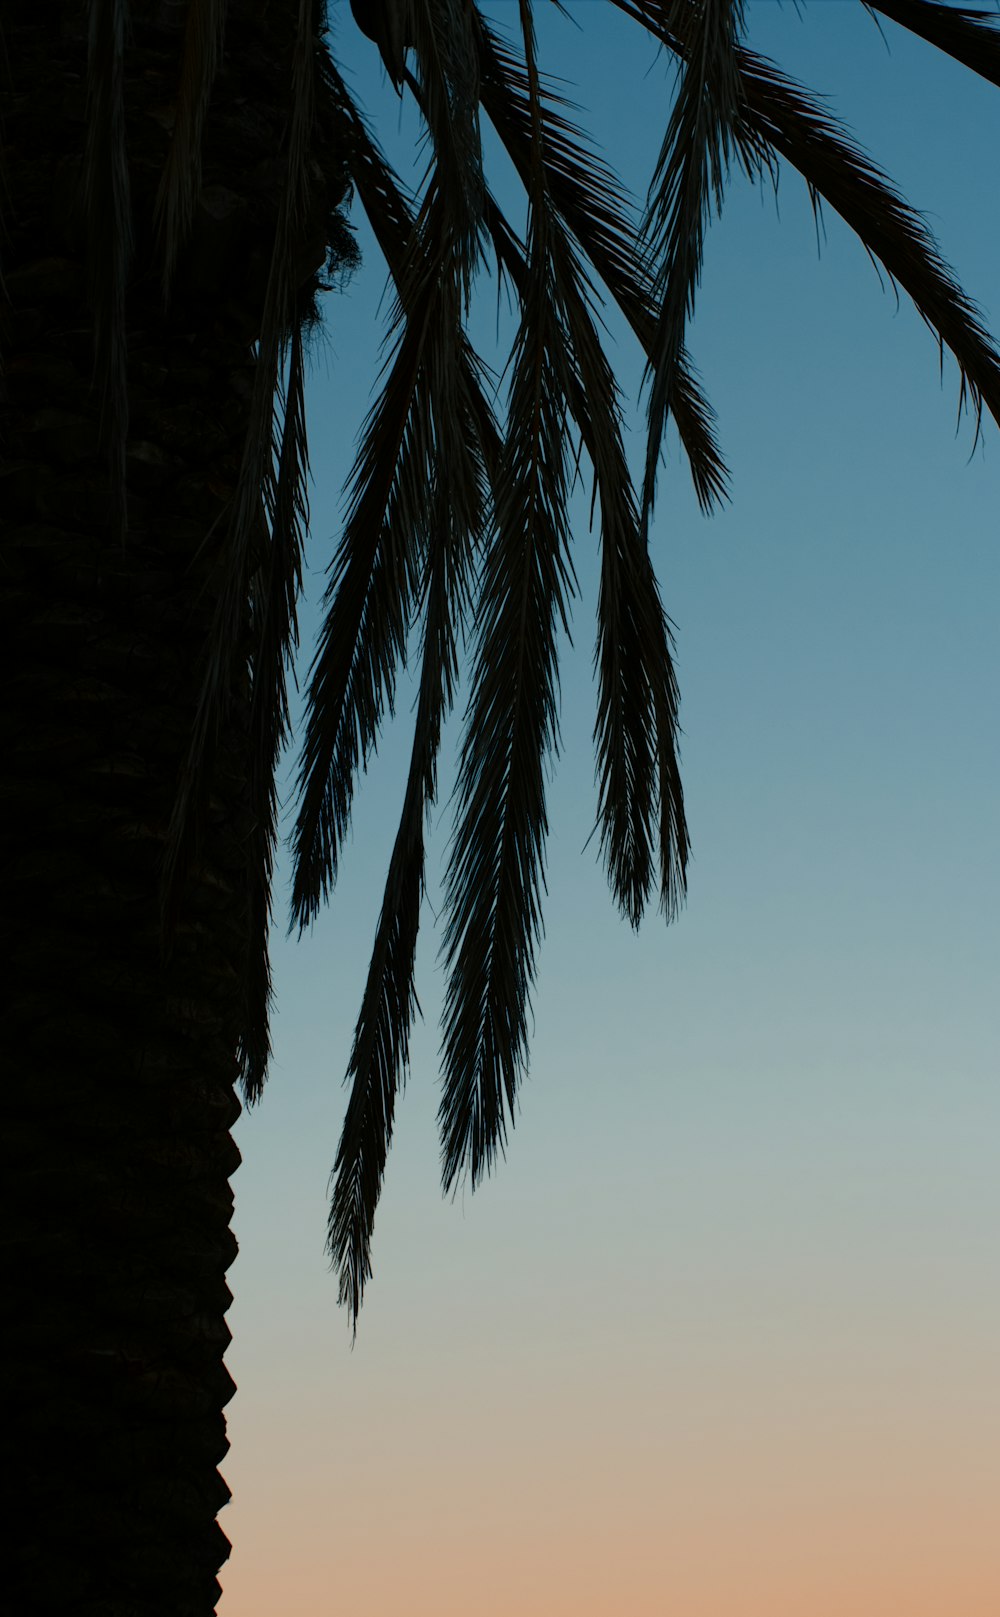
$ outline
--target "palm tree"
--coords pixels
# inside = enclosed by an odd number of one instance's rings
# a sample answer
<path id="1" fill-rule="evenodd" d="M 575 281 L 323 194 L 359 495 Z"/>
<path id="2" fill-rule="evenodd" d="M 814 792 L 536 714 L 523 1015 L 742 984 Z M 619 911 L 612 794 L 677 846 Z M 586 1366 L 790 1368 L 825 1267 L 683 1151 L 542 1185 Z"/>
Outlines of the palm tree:
<path id="1" fill-rule="evenodd" d="M 5 1475 L 13 1479 L 7 1580 L 12 1611 L 205 1615 L 217 1600 L 228 1378 L 223 1363 L 237 1087 L 253 1103 L 266 1081 L 276 764 L 287 733 L 287 686 L 308 517 L 304 350 L 323 290 L 339 283 L 357 260 L 346 213 L 355 200 L 366 212 L 395 287 L 387 370 L 362 433 L 309 687 L 294 839 L 293 922 L 306 927 L 335 883 L 356 778 L 370 757 L 410 644 L 419 642 L 419 689 L 410 768 L 348 1070 L 352 1086 L 336 1167 L 328 1236 L 343 1299 L 356 1322 L 415 1001 L 413 967 L 441 730 L 456 693 L 466 629 L 476 620 L 443 938 L 448 969 L 440 1117 L 445 1186 L 489 1172 L 504 1141 L 523 1067 L 544 882 L 545 758 L 556 746 L 556 632 L 569 613 L 574 578 L 567 503 L 577 443 L 592 472 L 602 554 L 597 633 L 597 825 L 613 897 L 634 926 L 654 893 L 668 917 L 682 900 L 688 844 L 676 751 L 677 703 L 670 635 L 647 544 L 664 428 L 674 421 L 704 510 L 725 498 L 727 477 L 686 342 L 708 225 L 733 170 L 766 182 L 786 163 L 847 222 L 958 362 L 962 399 L 1000 419 L 1000 358 L 920 219 L 812 95 L 747 47 L 742 0 L 612 0 L 676 59 L 677 92 L 642 220 L 540 72 L 531 0 L 518 0 L 514 44 L 469 0 L 350 0 L 400 94 L 414 98 L 430 134 L 427 173 L 414 193 L 392 171 L 338 70 L 318 0 L 63 0 L 47 7 L 7 0 L 4 189 L 5 529 L 0 601 L 15 702 L 6 703 L 3 890 L 9 1079 L 5 1125 Z M 649 361 L 649 441 L 641 480 L 633 485 L 621 433 L 623 403 L 599 336 L 604 297 L 621 309 Z M 869 6 L 1000 84 L 1000 31 L 989 16 L 922 0 Z M 511 287 L 519 315 L 504 409 L 464 327 L 477 278 L 492 263 Z M 489 119 L 525 185 L 529 219 L 523 240 L 499 208 L 482 161 L 480 118 Z"/>

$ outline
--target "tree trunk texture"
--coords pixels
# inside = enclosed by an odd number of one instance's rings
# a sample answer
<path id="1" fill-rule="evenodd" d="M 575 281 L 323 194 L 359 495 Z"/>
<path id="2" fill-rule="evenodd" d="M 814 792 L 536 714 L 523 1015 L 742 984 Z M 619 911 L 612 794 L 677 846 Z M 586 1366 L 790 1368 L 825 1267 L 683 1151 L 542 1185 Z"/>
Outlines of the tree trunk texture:
<path id="1" fill-rule="evenodd" d="M 229 1543 L 215 1519 L 229 1492 L 217 1468 L 228 1449 L 224 1409 L 235 1388 L 224 1366 L 231 1232 L 239 981 L 246 950 L 246 700 L 239 692 L 218 753 L 206 822 L 170 951 L 161 946 L 158 887 L 165 837 L 194 710 L 253 381 L 253 361 L 281 181 L 295 3 L 233 3 L 207 127 L 201 204 L 170 308 L 165 312 L 153 244 L 152 207 L 176 102 L 184 7 L 134 2 L 126 62 L 126 113 L 136 242 L 127 303 L 129 405 L 127 542 L 111 538 L 108 469 L 99 436 L 80 179 L 85 134 L 87 19 L 83 4 L 4 3 L 2 227 L 4 390 L 0 626 L 7 670 L 0 712 L 3 1026 L 2 1269 L 0 1343 L 5 1413 L 0 1438 L 7 1550 L 0 1562 L 0 1608 L 20 1617 L 208 1617 Z"/>

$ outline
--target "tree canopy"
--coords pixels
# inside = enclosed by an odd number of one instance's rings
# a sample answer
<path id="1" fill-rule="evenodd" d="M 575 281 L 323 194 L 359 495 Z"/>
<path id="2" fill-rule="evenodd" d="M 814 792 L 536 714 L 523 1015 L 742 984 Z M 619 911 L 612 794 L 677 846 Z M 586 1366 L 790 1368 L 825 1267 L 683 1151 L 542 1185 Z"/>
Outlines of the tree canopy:
<path id="1" fill-rule="evenodd" d="M 410 765 L 349 1064 L 350 1096 L 336 1166 L 328 1237 L 343 1299 L 355 1320 L 370 1271 L 372 1232 L 415 1009 L 414 960 L 425 877 L 425 817 L 438 792 L 438 750 L 468 641 L 471 670 L 445 887 L 441 1137 L 443 1185 L 482 1178 L 503 1148 L 525 1062 L 544 890 L 547 756 L 557 747 L 558 632 L 569 620 L 574 575 L 567 499 L 579 455 L 590 468 L 602 549 L 596 651 L 597 826 L 612 898 L 634 927 L 653 898 L 669 919 L 683 900 L 689 846 L 677 752 L 678 697 L 669 627 L 647 543 L 665 427 L 673 421 L 703 510 L 727 498 L 727 472 L 687 341 L 710 224 L 735 173 L 771 185 L 785 167 L 802 176 L 814 206 L 836 211 L 958 364 L 961 403 L 1000 419 L 1000 359 L 979 315 L 944 260 L 926 224 L 817 96 L 752 50 L 743 0 L 613 0 L 624 26 L 641 26 L 676 64 L 676 91 L 643 211 L 633 207 L 538 57 L 533 0 L 519 0 L 504 34 L 472 0 L 350 0 L 355 21 L 377 45 L 393 86 L 420 109 L 427 162 L 415 187 L 394 172 L 336 63 L 336 32 L 325 38 L 318 0 L 301 0 L 290 62 L 285 180 L 258 349 L 253 416 L 230 522 L 229 560 L 167 860 L 164 894 L 167 915 L 189 861 L 214 745 L 241 658 L 240 605 L 250 592 L 254 936 L 245 989 L 240 1071 L 247 1100 L 260 1097 L 269 1060 L 267 947 L 276 828 L 275 766 L 289 726 L 286 690 L 308 518 L 303 332 L 317 309 L 303 306 L 297 269 L 315 233 L 318 198 L 329 196 L 316 150 L 335 152 L 352 199 L 366 214 L 393 284 L 384 376 L 361 435 L 310 679 L 296 800 L 292 924 L 304 930 L 335 887 L 359 775 L 371 756 L 411 644 L 420 642 L 419 688 Z M 113 70 L 94 72 L 88 160 L 90 195 L 107 228 L 96 233 L 97 334 L 113 468 L 121 463 L 125 418 L 121 298 L 128 257 L 127 186 Z M 177 120 L 158 202 L 164 285 L 169 288 L 197 195 L 199 137 L 218 61 L 224 6 L 191 0 Z M 993 82 L 1000 82 L 1000 32 L 991 14 L 921 0 L 869 5 Z M 622 437 L 624 401 L 602 340 L 601 307 L 608 299 L 622 312 L 646 356 L 648 437 L 642 473 L 634 481 Z M 518 314 L 503 399 L 466 329 L 476 285 L 490 272 L 509 288 Z M 524 187 L 528 221 L 523 236 L 503 213 L 483 158 L 482 121 L 490 123 Z M 122 9 L 106 0 L 94 6 L 93 62 L 106 68 L 122 52 Z M 262 490 L 268 538 L 261 563 L 258 528 Z"/>

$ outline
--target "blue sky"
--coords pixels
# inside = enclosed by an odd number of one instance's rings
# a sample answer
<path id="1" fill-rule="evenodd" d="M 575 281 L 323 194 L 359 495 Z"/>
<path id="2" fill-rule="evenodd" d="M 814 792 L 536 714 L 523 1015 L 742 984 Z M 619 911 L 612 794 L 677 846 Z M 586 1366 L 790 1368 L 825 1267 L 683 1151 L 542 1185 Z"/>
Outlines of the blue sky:
<path id="1" fill-rule="evenodd" d="M 596 544 L 581 497 L 575 523 L 580 596 L 563 664 L 562 755 L 551 780 L 549 886 L 529 1078 L 505 1166 L 474 1196 L 441 1199 L 435 1126 L 440 972 L 429 905 L 417 984 L 424 1010 L 376 1227 L 375 1268 L 353 1353 L 324 1254 L 326 1183 L 339 1135 L 345 1069 L 400 798 L 409 716 L 406 697 L 357 804 L 355 829 L 333 906 L 302 943 L 276 939 L 276 1062 L 265 1101 L 239 1128 L 233 1326 L 229 1533 L 236 1543 L 221 1614 L 364 1608 L 370 1617 L 624 1610 L 701 1617 L 861 1616 L 988 1617 L 1000 1596 L 988 1507 L 1000 1483 L 995 1365 L 1000 1336 L 992 1236 L 997 1224 L 998 707 L 998 430 L 956 423 L 957 374 L 907 303 L 882 290 L 865 253 L 829 213 L 821 254 L 804 186 L 786 171 L 777 196 L 739 181 L 710 237 L 690 347 L 718 416 L 734 500 L 709 521 L 699 515 L 676 444 L 670 443 L 652 542 L 668 611 L 676 624 L 686 793 L 694 850 L 687 908 L 670 929 L 652 913 L 637 937 L 615 914 L 595 852 L 591 674 Z M 886 23 L 891 52 L 852 0 L 793 6 L 750 0 L 750 42 L 819 91 L 929 220 L 967 290 L 1000 328 L 1000 229 L 994 173 L 1000 94 Z M 583 0 L 578 34 L 549 6 L 539 14 L 543 60 L 573 82 L 608 158 L 642 195 L 670 103 L 667 67 L 604 0 Z M 344 295 L 332 297 L 310 385 L 314 546 L 306 650 L 342 510 L 340 492 L 378 365 L 382 267 L 363 227 L 364 267 Z M 373 51 L 334 5 L 335 45 L 390 152 L 413 150 Z M 618 377 L 634 406 L 642 368 L 626 333 L 609 319 Z M 430 852 L 434 904 L 449 826 L 447 764 Z M 461 1558 L 493 1572 L 471 1599 Z M 487 342 L 496 318 L 487 294 L 476 336 Z M 372 1575 L 388 1543 L 396 1580 Z M 632 448 L 642 454 L 642 409 L 634 408 Z"/>

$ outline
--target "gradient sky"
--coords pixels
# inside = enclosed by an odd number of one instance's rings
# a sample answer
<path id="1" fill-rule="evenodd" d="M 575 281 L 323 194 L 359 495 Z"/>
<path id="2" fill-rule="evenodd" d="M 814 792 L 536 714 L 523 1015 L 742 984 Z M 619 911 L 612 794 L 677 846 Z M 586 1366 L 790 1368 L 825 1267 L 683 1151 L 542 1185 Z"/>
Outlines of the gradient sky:
<path id="1" fill-rule="evenodd" d="M 685 782 L 694 853 L 687 909 L 670 929 L 653 913 L 637 937 L 616 915 L 591 843 L 595 540 L 578 505 L 576 645 L 563 656 L 562 755 L 551 786 L 549 883 L 531 1068 L 505 1166 L 475 1195 L 441 1198 L 435 1125 L 441 972 L 429 906 L 417 976 L 423 1011 L 376 1228 L 374 1269 L 354 1350 L 324 1253 L 327 1186 L 345 1100 L 341 1087 L 400 800 L 410 717 L 408 698 L 362 793 L 336 901 L 302 943 L 276 940 L 276 1061 L 264 1103 L 240 1123 L 233 1284 L 228 1533 L 235 1543 L 219 1617 L 608 1617 L 994 1617 L 1000 1611 L 997 1176 L 998 656 L 1000 434 L 956 425 L 957 375 L 908 305 L 882 290 L 866 255 L 829 213 L 821 256 L 804 186 L 786 171 L 778 197 L 736 181 L 723 220 L 712 228 L 692 342 L 733 475 L 733 504 L 709 521 L 699 516 L 677 446 L 671 443 L 653 541 L 668 610 L 678 626 Z M 792 5 L 750 0 L 751 42 L 822 92 L 929 220 L 967 289 L 1000 328 L 999 93 L 886 23 L 890 50 L 853 0 Z M 585 31 L 540 7 L 542 59 L 574 82 L 608 157 L 641 195 L 667 115 L 670 77 L 640 33 L 601 0 L 573 0 Z M 307 651 L 342 509 L 340 490 L 377 366 L 383 269 L 362 225 L 367 264 L 344 296 L 332 296 L 312 376 L 313 606 L 303 620 Z M 375 56 L 335 0 L 336 49 L 393 154 L 414 147 Z M 642 372 L 634 346 L 612 320 L 618 376 L 635 401 Z M 430 853 L 434 904 L 449 825 L 447 770 Z M 487 343 L 496 316 L 487 299 L 479 334 Z M 513 23 L 512 3 L 486 8 Z"/>

